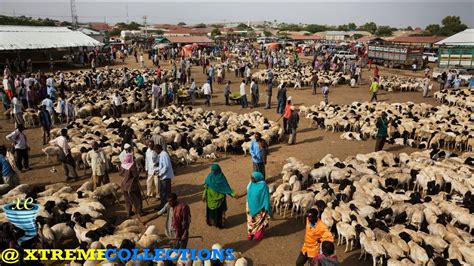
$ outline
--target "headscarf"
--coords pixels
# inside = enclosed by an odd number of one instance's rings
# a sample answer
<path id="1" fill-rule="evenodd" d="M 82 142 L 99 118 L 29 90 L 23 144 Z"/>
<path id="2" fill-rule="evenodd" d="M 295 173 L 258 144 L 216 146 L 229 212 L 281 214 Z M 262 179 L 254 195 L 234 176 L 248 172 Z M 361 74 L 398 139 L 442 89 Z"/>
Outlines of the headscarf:
<path id="1" fill-rule="evenodd" d="M 223 194 L 231 194 L 234 192 L 233 191 L 229 185 L 227 180 L 220 167 L 217 163 L 215 163 L 211 165 L 211 171 L 208 175 L 205 181 L 205 184 L 210 188 L 216 192 Z"/>
<path id="2" fill-rule="evenodd" d="M 127 153 L 129 152 L 123 151 L 125 152 L 122 158 L 123 158 L 121 163 L 121 167 L 125 169 L 125 170 L 129 170 L 133 165 L 134 164 L 133 155 L 132 153 Z"/>
<path id="3" fill-rule="evenodd" d="M 264 180 L 264 177 L 262 173 L 255 171 L 251 174 L 255 181 L 250 182 L 247 187 L 247 202 L 250 214 L 252 217 L 258 214 L 260 211 L 265 210 L 271 215 L 272 213 L 272 208 L 270 202 L 269 188 L 268 187 Z"/>

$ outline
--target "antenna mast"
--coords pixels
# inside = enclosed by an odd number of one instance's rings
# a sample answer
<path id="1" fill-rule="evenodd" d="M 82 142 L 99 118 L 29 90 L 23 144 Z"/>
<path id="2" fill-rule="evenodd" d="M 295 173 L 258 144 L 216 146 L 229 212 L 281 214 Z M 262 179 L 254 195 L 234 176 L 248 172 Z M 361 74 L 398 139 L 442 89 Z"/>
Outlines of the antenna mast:
<path id="1" fill-rule="evenodd" d="M 70 0 L 71 11 L 72 23 L 72 27 L 75 31 L 78 27 L 78 18 L 76 9 L 75 0 Z"/>

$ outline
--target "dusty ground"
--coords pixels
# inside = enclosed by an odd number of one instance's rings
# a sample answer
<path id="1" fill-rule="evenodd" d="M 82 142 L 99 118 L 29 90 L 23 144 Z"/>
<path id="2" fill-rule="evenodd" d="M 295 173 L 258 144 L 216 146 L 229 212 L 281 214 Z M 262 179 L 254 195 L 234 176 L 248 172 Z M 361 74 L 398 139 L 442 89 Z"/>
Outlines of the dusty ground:
<path id="1" fill-rule="evenodd" d="M 212 162 L 202 161 L 188 167 L 175 168 L 176 177 L 172 181 L 172 190 L 177 193 L 182 201 L 190 205 L 192 216 L 190 236 L 203 236 L 203 240 L 193 239 L 189 241 L 189 248 L 199 248 L 208 247 L 217 242 L 224 246 L 238 250 L 255 265 L 289 265 L 294 264 L 304 238 L 304 224 L 302 219 L 284 219 L 274 214 L 264 240 L 259 243 L 246 240 L 245 196 L 239 199 L 228 199 L 228 207 L 226 228 L 221 230 L 207 226 L 205 220 L 205 206 L 201 199 L 202 185 Z M 278 180 L 284 159 L 290 156 L 296 157 L 311 165 L 329 153 L 342 159 L 350 155 L 372 152 L 376 141 L 350 141 L 340 140 L 339 133 L 333 133 L 308 128 L 308 120 L 301 118 L 297 139 L 297 145 L 289 146 L 284 143 L 271 146 L 267 167 L 267 171 L 270 181 Z M 30 159 L 31 171 L 19 174 L 23 183 L 44 184 L 63 181 L 63 171 L 60 164 L 56 164 L 57 173 L 50 173 L 51 166 L 41 152 L 41 129 L 28 129 L 26 132 L 31 146 Z M 218 160 L 233 189 L 239 194 L 244 194 L 252 168 L 250 158 L 242 155 L 221 155 Z M 346 104 L 355 101 L 366 101 L 370 99 L 368 79 L 373 73 L 365 69 L 363 73 L 363 84 L 357 88 L 351 88 L 347 85 L 331 88 L 329 99 L 333 103 Z M 407 102 L 405 101 L 436 103 L 432 98 L 424 99 L 420 93 L 381 93 L 378 100 L 389 102 Z M 321 94 L 312 96 L 309 87 L 302 90 L 289 90 L 288 95 L 293 96 L 295 105 L 307 105 L 318 104 L 322 99 Z M 237 112 L 246 112 L 251 110 L 241 110 L 239 106 L 226 107 L 223 103 L 222 86 L 214 85 L 215 91 L 211 109 L 219 111 L 229 110 Z M 364 263 L 357 260 L 359 252 L 344 253 L 343 248 L 338 248 L 338 256 L 343 265 L 370 265 L 370 260 Z M 1 117 L 0 143 L 5 142 L 5 135 L 13 130 L 13 123 Z M 266 110 L 261 106 L 255 109 L 274 121 L 278 119 L 275 108 Z M 413 149 L 400 146 L 386 145 L 384 149 L 395 153 L 415 151 Z M 193 75 L 199 85 L 204 81 L 201 67 L 193 67 Z M 409 71 L 393 70 L 389 71 L 381 67 L 381 74 L 414 75 Z M 232 90 L 237 92 L 240 79 L 235 78 L 233 73 L 227 73 L 226 78 L 232 80 Z M 145 210 L 151 212 L 158 203 L 154 200 L 149 200 L 149 205 L 144 201 Z M 165 217 L 151 220 L 150 224 L 157 224 L 160 229 L 164 227 Z M 110 206 L 122 218 L 125 213 L 124 206 Z M 82 170 L 78 173 L 84 178 L 72 184 L 77 186 L 89 178 Z M 138 67 L 131 57 L 127 62 L 128 67 Z M 119 182 L 119 177 L 115 172 L 111 177 L 112 182 Z M 202 99 L 197 104 L 204 108 Z M 169 64 L 162 62 L 163 67 L 168 68 Z M 420 71 L 415 76 L 423 76 Z M 261 103 L 266 98 L 262 94 Z M 144 179 L 141 183 L 145 190 Z M 151 62 L 146 63 L 151 67 Z"/>

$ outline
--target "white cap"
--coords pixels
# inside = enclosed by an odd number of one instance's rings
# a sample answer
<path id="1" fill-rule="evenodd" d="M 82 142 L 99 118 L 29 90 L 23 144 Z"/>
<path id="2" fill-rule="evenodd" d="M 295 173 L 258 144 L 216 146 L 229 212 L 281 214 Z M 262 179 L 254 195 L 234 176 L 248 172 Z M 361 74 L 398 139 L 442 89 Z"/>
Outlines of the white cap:
<path id="1" fill-rule="evenodd" d="M 295 110 L 295 106 L 291 106 L 290 109 L 291 110 Z"/>
<path id="2" fill-rule="evenodd" d="M 292 100 L 292 96 L 288 96 L 290 97 L 287 97 L 287 101 L 291 101 Z"/>
<path id="3" fill-rule="evenodd" d="M 131 145 L 127 143 L 124 145 L 124 149 L 127 149 L 131 147 Z"/>

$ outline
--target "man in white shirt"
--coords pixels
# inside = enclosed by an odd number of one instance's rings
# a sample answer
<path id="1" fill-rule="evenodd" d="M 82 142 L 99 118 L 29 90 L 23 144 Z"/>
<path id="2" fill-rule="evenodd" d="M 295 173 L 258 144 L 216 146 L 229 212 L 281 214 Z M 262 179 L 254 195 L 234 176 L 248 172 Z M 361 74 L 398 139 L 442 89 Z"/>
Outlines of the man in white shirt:
<path id="1" fill-rule="evenodd" d="M 115 111 L 116 117 L 120 118 L 121 117 L 122 99 L 120 95 L 119 95 L 117 91 L 116 91 L 113 96 L 112 99 L 112 103 L 114 107 Z"/>
<path id="2" fill-rule="evenodd" d="M 143 52 L 142 54 L 141 52 L 140 57 L 140 67 L 143 68 L 145 67 L 144 62 Z"/>
<path id="3" fill-rule="evenodd" d="M 160 92 L 160 88 L 157 83 L 159 82 L 156 80 L 155 80 L 152 86 L 151 95 L 152 99 L 151 100 L 151 108 L 156 111 L 159 107 L 159 100 Z"/>
<path id="4" fill-rule="evenodd" d="M 106 156 L 103 151 L 99 147 L 98 143 L 94 141 L 91 146 L 92 146 L 92 150 L 89 151 L 86 155 L 86 161 L 90 166 L 92 171 L 92 175 L 93 191 L 99 186 L 109 183 L 109 180 L 107 172 L 107 160 Z"/>
<path id="5" fill-rule="evenodd" d="M 145 155 L 145 169 L 147 173 L 147 178 L 146 182 L 147 190 L 146 195 L 149 199 L 150 198 L 154 196 L 157 198 L 159 197 L 159 183 L 158 176 L 155 172 L 155 168 L 157 167 L 159 163 L 158 159 L 158 155 L 154 150 L 155 143 L 151 140 L 150 139 L 148 143 L 148 148 Z"/>
<path id="6" fill-rule="evenodd" d="M 205 99 L 205 105 L 209 106 L 210 108 L 211 94 L 211 87 L 209 83 L 209 81 L 208 81 L 203 85 L 202 90 L 203 88 L 203 92 Z"/>
<path id="7" fill-rule="evenodd" d="M 50 145 L 54 145 L 60 148 L 59 155 L 59 160 L 62 162 L 64 170 L 65 176 L 66 181 L 72 179 L 76 179 L 78 178 L 77 173 L 75 167 L 75 162 L 71 154 L 70 148 L 68 144 L 68 139 L 67 130 L 68 129 L 64 128 L 61 131 L 61 136 L 60 136 L 55 139 L 50 141 L 49 143 Z"/>
<path id="8" fill-rule="evenodd" d="M 45 107 L 48 112 L 49 113 L 52 125 L 54 125 L 54 112 L 53 105 L 54 105 L 52 100 L 51 100 L 49 95 L 46 95 L 46 98 L 42 101 L 41 105 L 45 106 Z"/>
<path id="9" fill-rule="evenodd" d="M 246 88 L 245 80 L 242 80 L 242 83 L 240 85 L 240 96 L 241 108 L 247 108 L 248 106 L 247 98 L 246 93 Z"/>
<path id="10" fill-rule="evenodd" d="M 24 125 L 23 112 L 23 105 L 21 101 L 16 97 L 13 97 L 12 101 L 12 105 L 14 117 L 16 125 L 17 128 L 18 126 L 19 125 Z"/>
<path id="11" fill-rule="evenodd" d="M 25 170 L 29 170 L 29 166 L 28 153 L 29 148 L 26 136 L 23 132 L 24 128 L 24 126 L 22 125 L 18 125 L 16 130 L 6 136 L 6 139 L 10 141 L 15 144 L 15 158 L 17 169 L 23 172 L 25 168 Z"/>
<path id="12" fill-rule="evenodd" d="M 170 157 L 167 152 L 163 150 L 161 145 L 154 145 L 154 150 L 158 156 L 158 166 L 154 168 L 156 173 L 159 177 L 160 184 L 159 188 L 160 200 L 160 205 L 155 210 L 160 210 L 166 205 L 168 197 L 171 193 L 171 180 L 174 176 L 174 173 Z"/>

